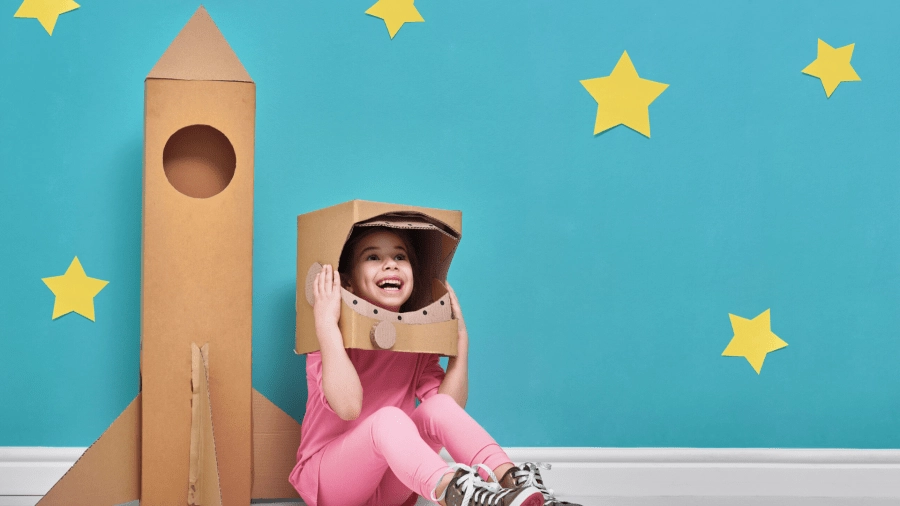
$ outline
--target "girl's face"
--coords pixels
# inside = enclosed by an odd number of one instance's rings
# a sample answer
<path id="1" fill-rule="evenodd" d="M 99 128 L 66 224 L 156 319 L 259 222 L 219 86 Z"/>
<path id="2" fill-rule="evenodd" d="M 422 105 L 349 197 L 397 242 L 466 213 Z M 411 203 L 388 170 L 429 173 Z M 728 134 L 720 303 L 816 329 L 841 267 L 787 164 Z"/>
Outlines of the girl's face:
<path id="1" fill-rule="evenodd" d="M 397 311 L 410 298 L 413 288 L 413 272 L 406 245 L 400 237 L 388 231 L 378 231 L 364 237 L 355 245 L 351 275 L 348 290 L 371 303 L 388 310 Z"/>

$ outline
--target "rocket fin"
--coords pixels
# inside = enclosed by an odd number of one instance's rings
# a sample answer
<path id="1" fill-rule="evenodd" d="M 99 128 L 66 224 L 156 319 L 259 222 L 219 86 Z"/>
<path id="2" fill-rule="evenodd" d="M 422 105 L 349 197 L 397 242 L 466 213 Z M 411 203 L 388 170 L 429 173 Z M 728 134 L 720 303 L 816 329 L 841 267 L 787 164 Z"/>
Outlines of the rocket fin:
<path id="1" fill-rule="evenodd" d="M 101 436 L 95 441 L 66 473 L 37 504 L 41 506 L 113 506 L 140 499 L 141 431 L 141 394 L 139 393 Z"/>
<path id="2" fill-rule="evenodd" d="M 296 463 L 296 454 L 300 443 L 301 425 L 289 415 L 255 389 L 252 390 L 253 477 L 251 495 L 253 499 L 276 499 L 299 498 L 298 493 L 288 481 L 288 477 Z"/>

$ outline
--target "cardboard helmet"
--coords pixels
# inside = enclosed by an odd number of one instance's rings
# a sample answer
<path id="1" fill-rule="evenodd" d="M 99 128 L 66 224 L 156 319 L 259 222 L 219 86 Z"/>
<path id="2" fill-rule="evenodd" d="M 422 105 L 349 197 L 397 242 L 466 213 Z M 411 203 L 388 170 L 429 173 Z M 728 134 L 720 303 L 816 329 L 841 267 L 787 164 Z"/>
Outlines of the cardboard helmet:
<path id="1" fill-rule="evenodd" d="M 414 253 L 414 292 L 398 313 L 375 306 L 343 288 L 341 292 L 342 304 L 339 324 L 345 347 L 350 348 L 434 353 L 456 356 L 458 326 L 445 284 L 449 267 L 461 237 L 461 212 L 361 201 L 357 200 L 298 216 L 297 342 L 295 352 L 300 354 L 318 351 L 319 345 L 315 332 L 312 307 L 314 302 L 312 284 L 323 265 L 329 264 L 344 272 L 348 272 L 353 245 L 358 238 L 377 227 L 402 231 Z"/>

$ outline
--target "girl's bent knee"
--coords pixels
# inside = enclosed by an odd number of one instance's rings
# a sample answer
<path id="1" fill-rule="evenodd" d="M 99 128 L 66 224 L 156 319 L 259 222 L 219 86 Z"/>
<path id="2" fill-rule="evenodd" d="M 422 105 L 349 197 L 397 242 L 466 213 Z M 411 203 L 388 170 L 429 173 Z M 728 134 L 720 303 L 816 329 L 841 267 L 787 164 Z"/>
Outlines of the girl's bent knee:
<path id="1" fill-rule="evenodd" d="M 424 401 L 416 408 L 428 412 L 444 412 L 449 409 L 461 409 L 454 398 L 448 394 L 438 393 Z"/>
<path id="2" fill-rule="evenodd" d="M 371 416 L 375 424 L 394 421 L 400 419 L 409 418 L 407 414 L 402 410 L 394 406 L 386 406 L 376 410 Z"/>
<path id="3" fill-rule="evenodd" d="M 413 422 L 405 412 L 399 408 L 392 406 L 387 406 L 378 409 L 370 416 L 372 424 L 374 430 L 389 429 L 396 427 L 402 427 L 406 425 L 414 426 Z"/>
<path id="4" fill-rule="evenodd" d="M 391 406 L 387 406 L 379 409 L 370 415 L 371 425 L 371 432 L 373 440 L 377 446 L 386 442 L 409 436 L 418 433 L 414 423 L 404 411 L 396 407 Z"/>
<path id="5" fill-rule="evenodd" d="M 416 408 L 415 415 L 415 419 L 419 421 L 428 423 L 448 418 L 454 418 L 465 412 L 450 395 L 444 394 L 435 394 L 424 401 Z"/>

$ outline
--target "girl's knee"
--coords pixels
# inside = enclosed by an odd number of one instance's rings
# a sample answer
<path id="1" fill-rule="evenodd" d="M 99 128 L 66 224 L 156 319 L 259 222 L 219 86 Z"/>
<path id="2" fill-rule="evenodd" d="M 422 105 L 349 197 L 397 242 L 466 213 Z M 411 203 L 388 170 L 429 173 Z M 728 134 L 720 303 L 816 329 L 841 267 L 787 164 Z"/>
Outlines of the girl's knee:
<path id="1" fill-rule="evenodd" d="M 377 410 L 370 416 L 371 424 L 371 431 L 373 439 L 376 443 L 380 443 L 400 437 L 401 438 L 418 433 L 414 423 L 404 411 L 396 407 L 390 406 L 386 406 Z"/>
<path id="2" fill-rule="evenodd" d="M 409 417 L 404 411 L 397 407 L 393 406 L 385 406 L 375 411 L 371 416 L 374 424 L 389 423 L 394 423 L 398 420 L 408 419 Z"/>
<path id="3" fill-rule="evenodd" d="M 377 430 L 381 428 L 391 428 L 408 424 L 413 424 L 410 418 L 402 409 L 392 406 L 387 406 L 378 409 L 370 416 L 373 427 Z"/>
<path id="4" fill-rule="evenodd" d="M 443 415 L 450 411 L 463 409 L 456 403 L 454 398 L 447 394 L 439 393 L 430 397 L 421 403 L 416 409 L 421 411 L 424 416 Z"/>

